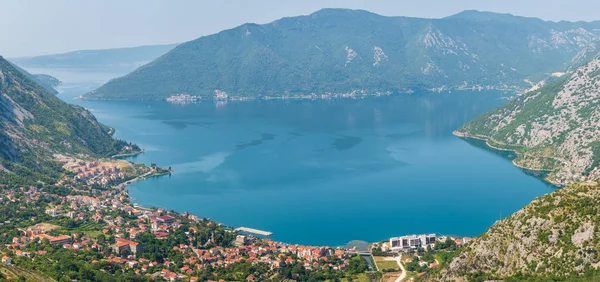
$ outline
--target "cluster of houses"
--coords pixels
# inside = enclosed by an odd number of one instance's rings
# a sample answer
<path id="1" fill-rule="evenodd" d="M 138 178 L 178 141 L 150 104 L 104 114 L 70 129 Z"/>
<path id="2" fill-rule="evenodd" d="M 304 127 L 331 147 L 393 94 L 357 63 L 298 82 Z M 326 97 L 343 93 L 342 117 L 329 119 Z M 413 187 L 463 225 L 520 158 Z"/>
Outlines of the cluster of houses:
<path id="1" fill-rule="evenodd" d="M 93 161 L 87 162 L 81 161 L 69 165 L 67 168 L 69 170 L 76 173 L 74 179 L 84 181 L 91 185 L 98 184 L 104 186 L 112 182 L 118 181 L 125 178 L 126 174 L 118 167 L 116 163 L 101 163 L 97 161 Z"/>
<path id="2" fill-rule="evenodd" d="M 3 193 L 7 198 L 24 205 L 38 205 L 37 200 L 52 203 L 44 212 L 53 217 L 69 217 L 77 221 L 94 224 L 100 233 L 114 238 L 114 242 L 99 241 L 97 234 L 92 237 L 79 233 L 52 236 L 50 231 L 60 227 L 44 223 L 21 229 L 22 236 L 13 238 L 12 244 L 7 247 L 9 260 L 12 255 L 33 257 L 41 254 L 25 252 L 29 243 L 46 241 L 50 244 L 59 245 L 74 252 L 95 250 L 106 254 L 105 250 L 110 250 L 109 255 L 92 263 L 104 260 L 132 268 L 136 273 L 170 281 L 185 280 L 193 281 L 193 272 L 208 267 L 220 268 L 242 261 L 267 264 L 273 269 L 292 264 L 300 264 L 309 269 L 323 269 L 344 270 L 349 264 L 349 254 L 343 249 L 334 249 L 327 247 L 316 247 L 284 244 L 270 240 L 241 235 L 237 235 L 232 247 L 210 247 L 213 237 L 203 246 L 195 246 L 180 244 L 172 249 L 182 253 L 184 260 L 183 267 L 174 270 L 174 262 L 168 259 L 160 263 L 135 256 L 141 252 L 145 246 L 137 240 L 142 233 L 150 232 L 158 239 L 166 239 L 185 223 L 190 227 L 185 234 L 191 243 L 199 230 L 193 223 L 203 220 L 197 216 L 185 213 L 178 214 L 161 209 L 151 210 L 129 205 L 126 191 L 113 189 L 98 191 L 91 189 L 86 193 L 64 196 L 47 193 L 34 187 L 24 188 L 18 193 L 8 189 Z M 20 194 L 28 195 L 21 198 Z"/>
<path id="3" fill-rule="evenodd" d="M 194 96 L 184 93 L 180 94 L 171 96 L 165 99 L 168 103 L 180 104 L 192 103 L 203 100 L 201 96 Z"/>

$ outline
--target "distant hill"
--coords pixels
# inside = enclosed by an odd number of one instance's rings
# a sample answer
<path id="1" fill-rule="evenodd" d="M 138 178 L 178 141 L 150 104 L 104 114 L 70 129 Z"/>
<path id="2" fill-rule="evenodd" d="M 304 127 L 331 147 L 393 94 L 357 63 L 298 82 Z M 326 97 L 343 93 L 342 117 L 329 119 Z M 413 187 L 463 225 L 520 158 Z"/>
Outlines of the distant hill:
<path id="1" fill-rule="evenodd" d="M 58 79 L 50 75 L 46 74 L 33 74 L 33 75 L 42 86 L 47 86 L 54 87 L 59 86 L 62 82 Z"/>
<path id="2" fill-rule="evenodd" d="M 525 88 L 531 87 L 524 79 L 541 80 L 553 72 L 564 71 L 597 48 L 600 37 L 600 22 L 546 22 L 539 19 L 484 12 L 468 11 L 442 19 L 428 19 L 382 16 L 365 11 L 340 9 L 325 9 L 306 16 L 284 18 L 265 25 L 247 24 L 181 44 L 163 56 L 123 77 L 114 79 L 85 97 L 91 99 L 161 99 L 180 94 L 213 98 L 218 93 L 220 97 L 279 97 L 331 93 L 352 93 L 403 92 L 444 88 L 453 89 L 488 87 L 498 89 Z"/>
<path id="3" fill-rule="evenodd" d="M 521 166 L 532 169 L 543 169 L 553 171 L 547 179 L 559 184 L 575 183 L 586 178 L 600 179 L 600 172 L 597 168 L 600 163 L 600 57 L 598 55 L 592 60 L 561 79 L 538 90 L 529 92 L 504 106 L 478 117 L 457 130 L 457 135 L 470 136 L 487 140 L 488 144 L 494 147 L 515 150 L 519 156 L 514 162 Z"/>
<path id="4" fill-rule="evenodd" d="M 58 54 L 31 57 L 9 58 L 10 61 L 24 68 L 94 68 L 102 67 L 107 68 L 127 68 L 132 70 L 142 65 L 150 62 L 174 48 L 176 44 L 168 45 L 156 45 L 126 48 L 121 48 L 98 50 L 84 50 Z"/>
<path id="5" fill-rule="evenodd" d="M 81 107 L 67 104 L 35 82 L 6 60 L 0 57 L 0 183 L 9 183 L 16 178 L 29 178 L 33 181 L 41 181 L 56 172 L 56 164 L 52 162 L 54 154 L 85 156 L 109 156 L 121 152 L 126 143 L 122 141 L 114 140 L 108 133 L 108 128 L 100 124 L 91 113 Z"/>
<path id="6" fill-rule="evenodd" d="M 20 67 L 14 64 L 12 64 L 15 68 L 23 74 L 29 79 L 41 86 L 45 88 L 48 91 L 54 94 L 58 94 L 58 91 L 53 87 L 55 87 L 61 84 L 61 81 L 54 77 L 46 74 L 32 74 L 28 72 Z"/>

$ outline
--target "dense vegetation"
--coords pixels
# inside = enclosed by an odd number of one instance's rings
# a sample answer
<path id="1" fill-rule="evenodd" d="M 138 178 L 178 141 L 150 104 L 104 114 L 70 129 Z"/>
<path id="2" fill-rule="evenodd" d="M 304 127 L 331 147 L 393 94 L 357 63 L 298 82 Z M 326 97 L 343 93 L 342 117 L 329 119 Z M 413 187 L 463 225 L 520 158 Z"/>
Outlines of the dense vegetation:
<path id="1" fill-rule="evenodd" d="M 183 93 L 191 95 L 214 97 L 215 90 L 225 91 L 230 97 L 253 97 L 298 95 L 303 94 L 344 93 L 363 90 L 369 93 L 420 90 L 440 87 L 457 88 L 484 85 L 507 88 L 511 85 L 527 86 L 524 78 L 541 79 L 547 72 L 567 69 L 578 53 L 585 58 L 586 50 L 595 48 L 597 35 L 593 34 L 600 23 L 545 22 L 541 20 L 489 13 L 469 11 L 444 19 L 426 19 L 382 16 L 363 11 L 336 9 L 326 9 L 307 16 L 285 18 L 265 25 L 247 24 L 182 44 L 160 58 L 128 75 L 113 80 L 86 96 L 91 99 L 161 99 Z"/>
<path id="2" fill-rule="evenodd" d="M 54 87 L 59 86 L 62 82 L 58 79 L 57 78 L 47 74 L 33 74 L 33 76 L 37 79 L 38 83 L 39 84 L 45 87 L 47 86 Z"/>
<path id="3" fill-rule="evenodd" d="M 55 87 L 61 84 L 61 81 L 54 77 L 46 74 L 32 74 L 28 72 L 20 67 L 14 64 L 12 65 L 29 79 L 41 86 L 45 88 L 48 91 L 56 95 L 59 92 L 53 87 Z"/>

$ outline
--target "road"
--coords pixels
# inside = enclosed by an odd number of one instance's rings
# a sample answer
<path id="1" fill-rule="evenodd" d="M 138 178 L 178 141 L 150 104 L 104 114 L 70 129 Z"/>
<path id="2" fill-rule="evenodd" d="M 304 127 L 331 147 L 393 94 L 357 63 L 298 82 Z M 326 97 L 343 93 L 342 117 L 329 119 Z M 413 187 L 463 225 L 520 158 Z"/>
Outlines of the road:
<path id="1" fill-rule="evenodd" d="M 134 182 L 144 179 L 153 173 L 156 172 L 155 169 L 150 168 L 152 169 L 146 173 L 135 178 L 122 183 L 115 186 L 114 188 L 119 189 L 117 190 L 123 189 L 128 185 Z"/>
<path id="2" fill-rule="evenodd" d="M 403 266 L 401 262 L 401 256 L 398 256 L 396 259 L 399 266 L 402 271 L 402 273 L 395 281 L 395 282 L 399 282 L 406 278 L 407 274 L 407 273 Z"/>

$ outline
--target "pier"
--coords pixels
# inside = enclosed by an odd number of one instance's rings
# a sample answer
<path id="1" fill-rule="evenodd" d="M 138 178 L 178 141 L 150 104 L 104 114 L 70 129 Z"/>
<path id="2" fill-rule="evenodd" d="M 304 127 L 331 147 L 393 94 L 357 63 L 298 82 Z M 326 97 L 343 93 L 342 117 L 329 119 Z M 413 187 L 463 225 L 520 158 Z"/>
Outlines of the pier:
<path id="1" fill-rule="evenodd" d="M 246 227 L 240 227 L 235 229 L 235 231 L 237 231 L 249 233 L 264 236 L 270 236 L 273 234 L 272 232 L 264 231 Z"/>

